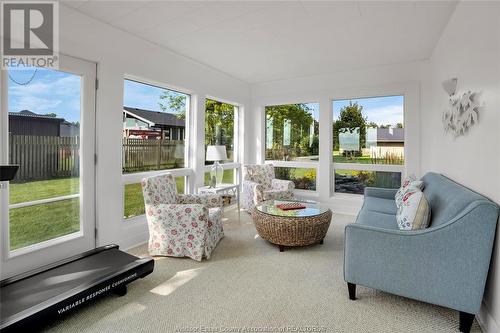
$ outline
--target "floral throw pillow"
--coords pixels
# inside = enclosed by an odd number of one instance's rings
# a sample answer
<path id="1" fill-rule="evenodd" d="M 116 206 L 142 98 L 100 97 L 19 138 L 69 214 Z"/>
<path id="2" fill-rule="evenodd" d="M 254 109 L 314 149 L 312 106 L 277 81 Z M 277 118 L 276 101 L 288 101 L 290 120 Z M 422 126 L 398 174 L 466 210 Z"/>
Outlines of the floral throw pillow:
<path id="1" fill-rule="evenodd" d="M 402 202 L 401 206 L 398 207 L 396 217 L 399 229 L 404 230 L 418 230 L 427 228 L 430 222 L 430 217 L 431 213 L 430 206 L 422 191 L 420 189 L 413 187 L 414 188 L 409 188 L 403 196 Z"/>
<path id="2" fill-rule="evenodd" d="M 423 181 L 417 180 L 415 176 L 413 175 L 409 175 L 411 176 L 406 177 L 403 182 L 401 187 L 398 190 L 395 195 L 395 198 L 396 206 L 399 207 L 401 206 L 403 198 L 405 194 L 409 189 L 416 188 L 423 190 L 424 186 L 424 185 Z"/>

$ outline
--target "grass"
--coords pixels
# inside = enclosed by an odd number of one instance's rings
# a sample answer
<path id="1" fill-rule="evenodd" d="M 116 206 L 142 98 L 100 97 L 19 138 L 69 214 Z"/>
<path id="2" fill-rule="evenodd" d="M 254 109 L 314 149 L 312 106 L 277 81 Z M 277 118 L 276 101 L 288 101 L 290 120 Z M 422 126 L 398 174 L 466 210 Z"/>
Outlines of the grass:
<path id="1" fill-rule="evenodd" d="M 79 198 L 75 198 L 66 200 L 44 204 L 12 209 L 9 210 L 10 249 L 12 250 L 44 241 L 75 232 L 79 230 Z M 66 178 L 49 180 L 20 183 L 11 183 L 9 200 L 10 204 L 25 202 L 57 197 L 67 195 L 79 193 L 79 178 Z"/>
<path id="2" fill-rule="evenodd" d="M 79 198 L 74 198 L 61 201 L 19 208 L 10 209 L 9 214 L 10 238 L 10 249 L 12 250 L 34 244 L 79 231 L 80 227 L 79 210 Z M 22 183 L 11 183 L 9 200 L 10 204 L 21 203 L 79 193 L 79 178 L 66 178 Z M 124 185 L 124 218 L 138 216 L 144 214 L 144 202 L 140 183 Z M 234 170 L 224 170 L 223 182 L 233 184 Z M 185 177 L 176 177 L 177 188 L 179 193 L 184 193 L 185 184 Z M 205 183 L 208 184 L 209 173 L 205 173 Z"/>
<path id="3" fill-rule="evenodd" d="M 12 250 L 34 244 L 79 231 L 79 198 L 75 198 L 56 202 L 32 206 L 13 209 L 9 210 L 10 242 L 10 249 Z"/>
<path id="4" fill-rule="evenodd" d="M 10 249 L 13 250 L 79 231 L 80 227 L 79 208 L 79 198 L 19 208 L 9 209 Z M 11 183 L 10 188 L 10 204 L 32 201 L 79 193 L 79 178 L 66 178 L 22 183 Z M 125 185 L 125 204 L 124 215 L 129 217 L 144 214 L 144 202 L 140 183 Z M 184 193 L 184 177 L 177 177 L 176 180 L 179 193 Z"/>
<path id="5" fill-rule="evenodd" d="M 9 203 L 12 204 L 38 200 L 62 196 L 79 193 L 79 178 L 65 178 L 63 179 L 57 179 L 19 183 L 11 183 L 10 188 Z"/>

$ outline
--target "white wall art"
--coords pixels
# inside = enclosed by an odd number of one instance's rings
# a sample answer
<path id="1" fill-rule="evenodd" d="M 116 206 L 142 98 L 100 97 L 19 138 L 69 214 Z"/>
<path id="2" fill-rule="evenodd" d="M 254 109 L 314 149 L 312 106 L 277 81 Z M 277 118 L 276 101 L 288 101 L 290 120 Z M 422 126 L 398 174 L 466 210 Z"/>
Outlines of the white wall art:
<path id="1" fill-rule="evenodd" d="M 458 81 L 456 78 L 452 78 L 443 82 L 442 84 L 444 89 L 449 95 L 449 105 L 448 109 L 444 111 L 442 119 L 444 127 L 445 133 L 452 133 L 455 137 L 466 134 L 470 127 L 478 122 L 480 108 L 479 97 L 479 93 L 469 91 L 462 93 L 456 93 L 456 89 Z"/>

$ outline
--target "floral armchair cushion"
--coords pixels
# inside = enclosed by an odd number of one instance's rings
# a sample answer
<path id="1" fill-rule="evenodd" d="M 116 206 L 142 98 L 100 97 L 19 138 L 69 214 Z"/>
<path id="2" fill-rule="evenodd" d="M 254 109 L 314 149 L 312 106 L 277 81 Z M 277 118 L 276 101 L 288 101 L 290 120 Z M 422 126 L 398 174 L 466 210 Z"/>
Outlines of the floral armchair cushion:
<path id="1" fill-rule="evenodd" d="M 224 235 L 222 223 L 222 200 L 220 196 L 212 194 L 188 195 L 177 195 L 174 178 L 169 174 L 143 179 L 142 184 L 150 236 L 149 241 L 149 251 L 151 255 L 183 257 L 187 256 L 200 262 L 204 256 L 209 259 L 218 242 Z"/>
<path id="2" fill-rule="evenodd" d="M 274 165 L 247 165 L 243 167 L 244 173 L 242 187 L 242 205 L 245 210 L 250 211 L 257 205 L 264 201 L 274 199 L 289 199 L 294 197 L 293 193 L 294 185 L 292 181 L 276 179 L 274 177 Z"/>
<path id="3" fill-rule="evenodd" d="M 264 190 L 272 190 L 272 182 L 275 177 L 274 166 L 269 164 L 266 165 L 245 165 L 243 168 L 243 180 L 251 181 L 262 185 Z"/>
<path id="4" fill-rule="evenodd" d="M 142 184 L 145 205 L 172 204 L 177 202 L 177 192 L 176 183 L 173 176 L 170 174 L 164 174 L 166 175 L 161 175 L 147 178 L 143 179 Z"/>

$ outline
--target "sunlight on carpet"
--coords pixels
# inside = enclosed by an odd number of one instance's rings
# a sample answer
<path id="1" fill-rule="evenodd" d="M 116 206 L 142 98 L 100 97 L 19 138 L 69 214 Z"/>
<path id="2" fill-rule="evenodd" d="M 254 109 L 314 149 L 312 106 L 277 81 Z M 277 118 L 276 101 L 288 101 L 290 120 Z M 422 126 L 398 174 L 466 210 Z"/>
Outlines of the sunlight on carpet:
<path id="1" fill-rule="evenodd" d="M 181 286 L 187 283 L 195 277 L 199 275 L 201 268 L 197 268 L 199 269 L 194 269 L 186 270 L 178 272 L 171 278 L 167 281 L 149 291 L 159 295 L 165 296 L 169 295 Z"/>

